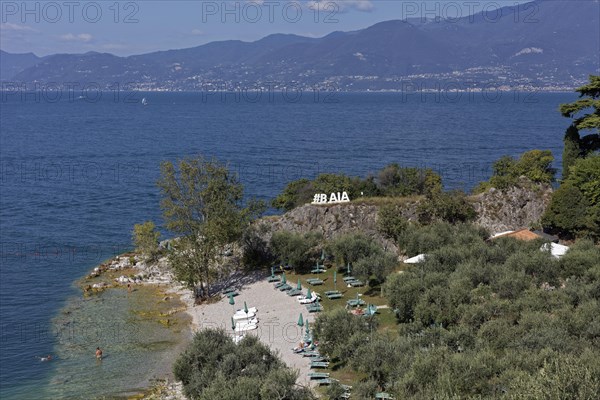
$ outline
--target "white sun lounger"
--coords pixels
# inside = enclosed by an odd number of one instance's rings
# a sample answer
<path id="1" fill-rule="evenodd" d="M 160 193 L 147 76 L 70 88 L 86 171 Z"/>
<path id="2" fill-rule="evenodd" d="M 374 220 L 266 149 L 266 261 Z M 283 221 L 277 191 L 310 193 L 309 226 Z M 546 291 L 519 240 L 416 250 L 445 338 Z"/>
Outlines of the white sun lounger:
<path id="1" fill-rule="evenodd" d="M 316 294 L 317 293 L 313 293 L 311 298 L 309 299 L 304 296 L 299 296 L 298 299 L 300 304 L 308 304 L 312 303 L 316 301 L 318 297 Z"/>
<path id="2" fill-rule="evenodd" d="M 258 311 L 256 307 L 250 307 L 252 308 L 248 308 L 248 312 L 251 313 L 256 313 Z M 235 314 L 246 314 L 244 310 L 245 309 L 238 309 Z"/>
<path id="3" fill-rule="evenodd" d="M 239 327 L 236 324 L 236 329 L 235 331 L 239 333 L 241 332 L 245 332 L 255 330 L 259 327 L 255 324 L 247 324 Z"/>
<path id="4" fill-rule="evenodd" d="M 256 315 L 255 313 L 251 313 L 247 314 L 243 313 L 245 314 L 235 314 L 233 317 L 234 320 L 246 320 L 251 319 L 256 317 Z"/>

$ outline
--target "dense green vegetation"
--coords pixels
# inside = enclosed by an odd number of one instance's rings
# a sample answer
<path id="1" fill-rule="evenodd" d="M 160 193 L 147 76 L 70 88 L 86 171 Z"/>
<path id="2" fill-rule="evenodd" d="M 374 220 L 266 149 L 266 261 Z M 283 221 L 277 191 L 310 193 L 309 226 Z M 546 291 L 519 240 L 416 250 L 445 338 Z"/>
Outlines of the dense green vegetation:
<path id="1" fill-rule="evenodd" d="M 427 196 L 425 200 L 419 204 L 418 211 L 419 222 L 426 224 L 436 221 L 444 221 L 452 223 L 466 222 L 473 221 L 477 215 L 473 206 L 462 191 L 450 191 L 437 193 Z"/>
<path id="2" fill-rule="evenodd" d="M 564 140 L 563 165 L 563 179 L 567 178 L 570 173 L 570 168 L 578 158 L 585 158 L 590 154 L 600 150 L 600 76 L 592 76 L 590 78 L 590 83 L 581 87 L 576 90 L 580 95 L 581 98 L 575 102 L 561 105 L 560 111 L 564 117 L 573 119 L 571 126 L 567 129 Z M 582 137 L 579 131 L 590 131 L 592 132 Z"/>
<path id="3" fill-rule="evenodd" d="M 321 174 L 312 181 L 304 178 L 292 182 L 287 185 L 281 194 L 276 197 L 271 204 L 275 208 L 287 211 L 304 204 L 310 203 L 315 193 L 324 193 L 328 194 L 346 191 L 352 199 L 362 196 L 369 197 L 384 196 L 384 197 L 432 194 L 441 192 L 442 186 L 441 177 L 430 169 L 401 167 L 397 164 L 390 164 L 377 173 L 376 176 L 370 176 L 364 179 L 356 177 L 351 177 L 341 174 Z"/>
<path id="4" fill-rule="evenodd" d="M 522 176 L 535 183 L 552 183 L 555 178 L 555 171 L 552 167 L 552 163 L 554 158 L 550 150 L 532 150 L 522 154 L 517 160 L 509 156 L 505 156 L 501 158 L 493 164 L 493 174 L 489 181 L 480 183 L 475 190 L 477 192 L 482 192 L 490 188 L 503 189 L 519 185 L 519 178 Z"/>
<path id="5" fill-rule="evenodd" d="M 288 265 L 292 267 L 296 270 L 304 271 L 309 268 L 314 266 L 321 250 L 317 248 L 323 238 L 321 234 L 316 232 L 311 232 L 304 234 L 295 233 L 286 231 L 280 231 L 273 234 L 270 241 L 270 247 L 277 260 L 282 264 Z"/>
<path id="6" fill-rule="evenodd" d="M 577 89 L 581 98 L 575 102 L 561 105 L 560 110 L 564 117 L 572 118 L 572 124 L 567 129 L 564 140 L 563 163 L 563 171 L 561 185 L 552 196 L 551 203 L 546 211 L 542 221 L 545 227 L 567 239 L 578 237 L 589 237 L 597 240 L 600 236 L 600 156 L 598 152 L 600 148 L 600 76 L 590 76 L 590 83 Z M 582 138 L 579 131 L 592 131 Z"/>
<path id="7" fill-rule="evenodd" d="M 543 224 L 552 231 L 559 233 L 565 238 L 586 237 L 596 239 L 600 238 L 600 155 L 594 155 L 581 159 L 577 159 L 571 167 L 568 177 L 563 180 L 561 185 L 555 192 L 542 220 Z"/>
<path id="8" fill-rule="evenodd" d="M 285 366 L 275 353 L 253 336 L 249 335 L 236 345 L 225 331 L 208 329 L 198 332 L 185 352 L 180 355 L 174 366 L 174 372 L 176 379 L 182 382 L 186 396 L 194 400 L 244 400 L 309 400 L 314 398 L 310 390 L 296 385 L 297 373 Z"/>
<path id="9" fill-rule="evenodd" d="M 600 389 L 600 276 L 600 249 L 587 241 L 579 241 L 560 261 L 540 250 L 541 242 L 522 242 L 511 239 L 486 240 L 487 232 L 469 225 L 437 223 L 422 227 L 406 225 L 404 232 L 395 232 L 400 247 L 410 256 L 420 253 L 429 254 L 425 262 L 409 267 L 402 273 L 391 273 L 383 287 L 390 306 L 397 311 L 398 333 L 378 332 L 365 319 L 336 310 L 320 315 L 313 332 L 321 343 L 321 351 L 366 377 L 354 388 L 369 393 L 385 389 L 399 399 L 503 398 L 514 399 L 596 399 Z"/>
<path id="10" fill-rule="evenodd" d="M 377 284 L 383 282 L 385 278 L 397 266 L 397 258 L 395 255 L 385 251 L 380 244 L 376 243 L 373 239 L 368 237 L 361 233 L 352 233 L 339 236 L 330 241 L 327 245 L 328 252 L 334 255 L 336 265 L 344 265 L 351 264 L 352 268 L 352 274 L 366 282 Z"/>

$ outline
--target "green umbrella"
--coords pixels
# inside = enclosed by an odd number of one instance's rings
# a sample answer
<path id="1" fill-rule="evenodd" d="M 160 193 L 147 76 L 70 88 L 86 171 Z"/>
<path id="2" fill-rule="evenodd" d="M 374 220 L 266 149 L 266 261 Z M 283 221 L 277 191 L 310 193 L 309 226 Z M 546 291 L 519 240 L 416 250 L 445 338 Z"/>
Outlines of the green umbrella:
<path id="1" fill-rule="evenodd" d="M 271 277 L 274 277 L 274 267 L 271 267 Z"/>
<path id="2" fill-rule="evenodd" d="M 304 325 L 303 317 L 302 313 L 300 313 L 299 318 L 297 324 L 298 326 L 303 327 Z"/>
<path id="3" fill-rule="evenodd" d="M 244 311 L 247 315 L 248 313 L 248 308 L 245 300 L 244 303 Z"/>
<path id="4" fill-rule="evenodd" d="M 288 283 L 287 282 L 286 280 L 285 271 L 282 276 L 282 281 L 280 281 L 284 284 Z"/>
<path id="5" fill-rule="evenodd" d="M 336 286 L 337 282 L 337 273 L 335 270 L 333 274 L 334 290 L 337 290 Z"/>
<path id="6" fill-rule="evenodd" d="M 307 291 L 306 298 L 310 298 L 312 297 L 312 293 L 310 287 L 309 287 Z"/>
<path id="7" fill-rule="evenodd" d="M 349 262 L 347 265 L 347 271 L 348 275 L 351 274 L 351 267 Z"/>
<path id="8" fill-rule="evenodd" d="M 236 326 L 235 322 L 233 317 L 231 318 L 232 330 L 235 330 Z"/>
<path id="9" fill-rule="evenodd" d="M 309 321 L 306 321 L 306 329 L 305 331 L 307 335 L 310 333 L 309 325 Z"/>
<path id="10" fill-rule="evenodd" d="M 300 279 L 298 279 L 297 286 L 297 290 L 301 290 L 302 286 L 301 288 L 301 283 Z"/>
<path id="11" fill-rule="evenodd" d="M 322 249 L 321 258 L 322 261 L 326 260 L 325 259 L 325 254 L 324 249 Z"/>
<path id="12" fill-rule="evenodd" d="M 231 294 L 230 292 L 229 297 L 229 303 L 230 305 L 234 305 L 235 303 L 234 297 L 232 292 Z"/>

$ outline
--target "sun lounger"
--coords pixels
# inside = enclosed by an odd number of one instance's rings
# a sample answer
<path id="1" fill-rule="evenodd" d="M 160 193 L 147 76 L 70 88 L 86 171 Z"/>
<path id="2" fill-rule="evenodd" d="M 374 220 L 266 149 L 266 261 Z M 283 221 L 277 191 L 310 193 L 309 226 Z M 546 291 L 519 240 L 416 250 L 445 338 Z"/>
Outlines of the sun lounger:
<path id="1" fill-rule="evenodd" d="M 333 290 L 331 291 L 326 291 L 323 293 L 327 296 L 328 296 L 332 294 L 341 294 L 341 292 L 337 290 Z"/>
<path id="2" fill-rule="evenodd" d="M 325 379 L 330 377 L 330 374 L 328 373 L 320 373 L 314 372 L 316 373 L 309 373 L 308 376 L 311 379 Z"/>
<path id="3" fill-rule="evenodd" d="M 393 400 L 393 397 L 389 394 L 385 392 L 379 392 L 381 393 L 376 393 L 375 397 L 376 399 Z"/>
<path id="4" fill-rule="evenodd" d="M 233 290 L 228 290 L 222 293 L 226 297 L 232 296 L 234 297 L 239 295 L 239 293 L 237 291 Z"/>
<path id="5" fill-rule="evenodd" d="M 287 293 L 290 296 L 297 296 L 302 294 L 302 291 L 297 289 L 294 289 L 287 291 Z"/>
<path id="6" fill-rule="evenodd" d="M 251 318 L 253 319 L 244 320 L 240 320 L 236 321 L 236 328 L 239 327 L 241 328 L 242 327 L 246 325 L 254 325 L 258 324 L 258 319 L 256 318 Z"/>
<path id="7" fill-rule="evenodd" d="M 320 353 L 316 351 L 306 351 L 303 353 L 303 357 L 321 357 Z"/>
<path id="8" fill-rule="evenodd" d="M 356 300 L 358 299 L 352 299 L 347 301 L 347 305 L 351 307 L 355 307 L 365 305 L 365 301 L 361 300 L 363 299 Z"/>
<path id="9" fill-rule="evenodd" d="M 255 330 L 259 327 L 255 324 L 248 324 L 238 327 L 236 324 L 236 328 L 235 332 L 238 333 L 250 331 Z"/>
<path id="10" fill-rule="evenodd" d="M 258 311 L 256 307 L 252 307 L 248 308 L 248 313 L 256 313 Z M 237 310 L 236 310 L 235 314 L 243 314 L 245 315 L 246 313 L 244 309 L 239 309 Z"/>
<path id="11" fill-rule="evenodd" d="M 315 268 L 317 269 L 312 269 L 311 272 L 313 274 L 317 274 L 321 273 L 326 272 L 326 269 L 320 268 Z"/>
<path id="12" fill-rule="evenodd" d="M 354 276 L 348 276 L 343 278 L 344 282 L 354 281 L 357 280 Z"/>
<path id="13" fill-rule="evenodd" d="M 247 314 L 234 314 L 233 318 L 235 321 L 239 321 L 250 320 L 256 317 L 256 314 L 254 313 L 249 313 Z"/>
<path id="14" fill-rule="evenodd" d="M 332 300 L 335 299 L 339 299 L 343 297 L 344 296 L 340 293 L 333 293 L 329 294 L 326 294 L 326 298 L 327 297 Z"/>
<path id="15" fill-rule="evenodd" d="M 347 283 L 353 287 L 357 287 L 364 286 L 364 284 L 363 282 L 359 280 L 355 280 Z"/>
<path id="16" fill-rule="evenodd" d="M 313 303 L 318 299 L 318 295 L 317 294 L 313 292 L 312 295 L 313 296 L 309 299 L 304 296 L 298 298 L 299 303 L 302 304 L 309 304 Z"/>
<path id="17" fill-rule="evenodd" d="M 309 304 L 311 305 L 307 305 L 306 307 L 309 313 L 317 312 L 321 312 L 323 309 L 323 307 L 319 304 Z"/>
<path id="18" fill-rule="evenodd" d="M 292 289 L 293 288 L 289 285 L 287 284 L 283 284 L 285 285 L 279 287 L 278 289 L 281 291 L 287 291 Z"/>
<path id="19" fill-rule="evenodd" d="M 268 281 L 269 283 L 278 282 L 280 281 L 280 277 L 278 276 L 270 276 L 268 279 Z"/>
<path id="20" fill-rule="evenodd" d="M 333 382 L 337 382 L 337 380 L 336 379 L 326 378 L 324 379 L 318 379 L 314 381 L 320 386 L 329 385 Z"/>
<path id="21" fill-rule="evenodd" d="M 310 368 L 328 368 L 329 366 L 329 362 L 319 361 L 311 361 Z"/>
<path id="22" fill-rule="evenodd" d="M 309 284 L 314 286 L 321 285 L 325 282 L 324 281 L 320 279 L 310 279 L 306 281 L 309 283 Z"/>
<path id="23" fill-rule="evenodd" d="M 280 282 L 278 284 L 277 282 L 274 286 L 275 289 L 277 289 L 285 285 L 286 285 L 286 283 Z"/>

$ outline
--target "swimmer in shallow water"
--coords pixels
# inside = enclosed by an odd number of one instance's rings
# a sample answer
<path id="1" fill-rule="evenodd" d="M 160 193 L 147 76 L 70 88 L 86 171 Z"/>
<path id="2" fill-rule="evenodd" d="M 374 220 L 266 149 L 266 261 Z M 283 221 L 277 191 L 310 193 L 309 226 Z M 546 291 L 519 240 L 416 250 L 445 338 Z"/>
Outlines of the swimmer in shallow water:
<path id="1" fill-rule="evenodd" d="M 50 355 L 48 355 L 44 357 L 39 357 L 41 362 L 45 362 L 50 361 L 52 360 L 52 356 Z"/>

